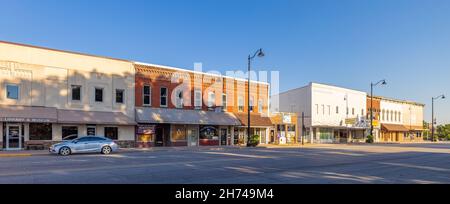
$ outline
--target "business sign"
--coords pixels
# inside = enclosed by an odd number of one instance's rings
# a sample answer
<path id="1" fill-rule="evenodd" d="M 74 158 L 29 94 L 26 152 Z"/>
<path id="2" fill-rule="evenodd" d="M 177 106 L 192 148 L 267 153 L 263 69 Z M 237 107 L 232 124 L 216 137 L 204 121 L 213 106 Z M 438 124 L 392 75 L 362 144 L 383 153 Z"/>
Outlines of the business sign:
<path id="1" fill-rule="evenodd" d="M 34 123 L 45 123 L 56 122 L 56 120 L 49 119 L 35 118 L 25 118 L 7 117 L 0 117 L 0 121 L 3 122 L 17 122 Z"/>
<path id="2" fill-rule="evenodd" d="M 379 127 L 380 125 L 380 124 L 378 120 L 374 120 L 373 119 L 372 124 L 374 127 Z"/>
<path id="3" fill-rule="evenodd" d="M 345 124 L 352 125 L 356 124 L 357 119 L 355 118 L 348 118 L 346 119 L 345 120 Z"/>
<path id="4" fill-rule="evenodd" d="M 291 124 L 292 123 L 291 116 L 286 114 L 287 115 L 283 114 L 282 117 L 283 123 L 287 124 Z"/>
<path id="5" fill-rule="evenodd" d="M 154 134 L 155 132 L 155 125 L 139 125 L 137 129 L 137 133 L 140 134 L 146 134 L 144 135 Z"/>

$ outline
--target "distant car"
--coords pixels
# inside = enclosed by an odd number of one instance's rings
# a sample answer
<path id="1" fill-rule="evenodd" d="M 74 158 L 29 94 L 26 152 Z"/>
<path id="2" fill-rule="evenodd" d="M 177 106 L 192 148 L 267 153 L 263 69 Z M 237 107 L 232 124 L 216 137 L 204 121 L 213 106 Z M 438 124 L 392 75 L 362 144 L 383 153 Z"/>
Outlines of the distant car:
<path id="1" fill-rule="evenodd" d="M 110 153 L 118 150 L 118 145 L 112 140 L 108 138 L 97 136 L 86 136 L 82 137 L 72 140 L 66 141 L 52 145 L 49 149 L 50 153 L 58 154 L 64 156 L 66 156 L 75 153 L 83 153 L 94 152 L 105 154 L 110 154 Z"/>

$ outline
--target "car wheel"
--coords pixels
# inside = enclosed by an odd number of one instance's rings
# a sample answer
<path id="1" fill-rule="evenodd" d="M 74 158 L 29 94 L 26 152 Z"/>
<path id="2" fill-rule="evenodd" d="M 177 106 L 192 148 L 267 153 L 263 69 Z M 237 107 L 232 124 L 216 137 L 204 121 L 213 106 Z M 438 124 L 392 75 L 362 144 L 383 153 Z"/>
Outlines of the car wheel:
<path id="1" fill-rule="evenodd" d="M 111 147 L 107 146 L 104 146 L 101 151 L 102 154 L 110 154 L 112 151 Z"/>
<path id="2" fill-rule="evenodd" d="M 59 151 L 59 154 L 63 156 L 66 156 L 71 154 L 71 152 L 70 148 L 66 147 L 62 147 Z"/>

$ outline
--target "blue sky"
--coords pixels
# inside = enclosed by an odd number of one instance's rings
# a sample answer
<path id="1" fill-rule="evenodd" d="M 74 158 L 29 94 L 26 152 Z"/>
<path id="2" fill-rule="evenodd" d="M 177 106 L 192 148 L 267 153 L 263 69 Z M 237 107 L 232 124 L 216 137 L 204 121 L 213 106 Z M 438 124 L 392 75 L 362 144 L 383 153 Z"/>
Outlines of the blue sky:
<path id="1" fill-rule="evenodd" d="M 46 1 L 0 0 L 2 7 L 0 14 L 0 40 L 9 41 L 127 59 L 193 69 L 193 62 L 202 62 L 205 70 L 227 70 L 246 69 L 246 56 L 262 46 L 267 56 L 254 62 L 255 70 L 280 70 L 280 87 L 282 91 L 302 86 L 311 81 L 332 84 L 369 92 L 370 82 L 385 78 L 389 86 L 375 88 L 377 95 L 417 101 L 427 104 L 426 115 L 428 121 L 431 117 L 431 97 L 444 93 L 448 95 L 449 99 L 436 102 L 438 123 L 450 123 L 450 11 L 450 1 L 446 0 L 294 0 L 161 0 L 131 1 L 114 0 L 78 1 L 72 0 L 62 1 L 58 0 Z"/>

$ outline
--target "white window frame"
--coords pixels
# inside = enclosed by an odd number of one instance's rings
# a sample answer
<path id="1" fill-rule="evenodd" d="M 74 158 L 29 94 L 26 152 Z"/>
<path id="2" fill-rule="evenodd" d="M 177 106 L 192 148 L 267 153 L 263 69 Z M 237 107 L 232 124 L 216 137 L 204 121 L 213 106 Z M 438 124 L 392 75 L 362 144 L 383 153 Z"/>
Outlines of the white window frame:
<path id="1" fill-rule="evenodd" d="M 263 99 L 259 99 L 258 102 L 258 113 L 263 113 L 263 109 L 264 103 Z"/>
<path id="2" fill-rule="evenodd" d="M 238 97 L 238 112 L 243 112 L 245 108 L 245 100 L 243 96 L 241 95 L 239 96 Z"/>
<path id="3" fill-rule="evenodd" d="M 224 93 L 222 95 L 222 109 L 223 111 L 227 111 L 228 104 L 227 103 L 227 95 L 228 94 Z"/>
<path id="4" fill-rule="evenodd" d="M 72 84 L 70 88 L 70 95 L 71 101 L 75 101 L 78 102 L 82 100 L 82 86 L 80 85 Z M 74 87 L 79 87 L 80 89 L 80 98 L 79 100 L 73 99 L 73 91 Z"/>
<path id="5" fill-rule="evenodd" d="M 105 99 L 105 92 L 104 90 L 106 90 L 102 87 L 94 87 L 94 95 L 93 93 L 94 97 L 94 102 L 97 103 L 104 103 Z M 97 89 L 98 89 L 102 90 L 102 101 L 97 101 L 96 98 L 96 93 Z"/>
<path id="6" fill-rule="evenodd" d="M 175 103 L 176 108 L 183 108 L 184 104 L 183 103 L 183 90 L 178 89 L 177 91 L 176 89 L 176 101 L 175 99 L 176 105 Z"/>
<path id="7" fill-rule="evenodd" d="M 20 85 L 16 84 L 6 84 L 6 88 L 5 86 L 6 90 L 5 91 L 6 99 L 11 100 L 15 100 L 19 101 L 20 99 Z M 8 86 L 16 86 L 17 88 L 17 99 L 11 98 L 8 97 Z"/>
<path id="8" fill-rule="evenodd" d="M 194 90 L 194 107 L 197 109 L 201 109 L 202 107 L 202 93 L 201 89 L 197 89 L 199 88 L 195 89 Z"/>
<path id="9" fill-rule="evenodd" d="M 160 100 L 159 99 L 160 103 L 160 107 L 168 107 L 168 97 L 169 93 L 168 93 L 169 91 L 167 87 L 160 87 L 160 98 L 159 96 Z M 166 89 L 166 96 L 162 96 L 162 89 Z M 162 97 L 166 97 L 165 98 L 166 105 L 162 105 Z"/>
<path id="10" fill-rule="evenodd" d="M 114 102 L 117 104 L 125 104 L 126 98 L 125 89 L 115 89 Z M 122 102 L 117 102 L 117 95 L 118 91 L 122 91 Z"/>
<path id="11" fill-rule="evenodd" d="M 147 84 L 145 84 L 142 89 L 142 102 L 143 106 L 151 106 L 152 102 L 152 89 L 151 85 Z M 148 96 L 149 98 L 149 102 L 147 105 L 145 102 L 145 97 Z M 149 89 L 149 94 L 145 94 L 145 88 L 148 87 Z"/>
<path id="12" fill-rule="evenodd" d="M 213 108 L 215 105 L 215 93 L 211 91 L 209 92 L 208 93 L 207 104 L 208 108 Z"/>

